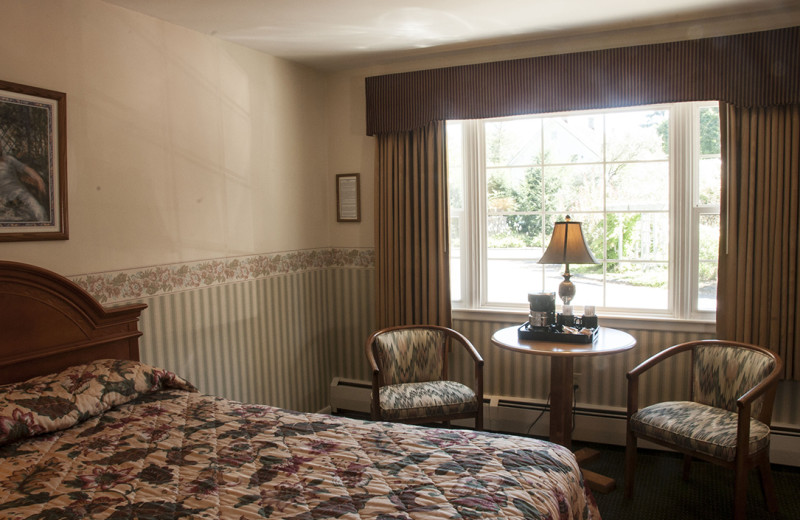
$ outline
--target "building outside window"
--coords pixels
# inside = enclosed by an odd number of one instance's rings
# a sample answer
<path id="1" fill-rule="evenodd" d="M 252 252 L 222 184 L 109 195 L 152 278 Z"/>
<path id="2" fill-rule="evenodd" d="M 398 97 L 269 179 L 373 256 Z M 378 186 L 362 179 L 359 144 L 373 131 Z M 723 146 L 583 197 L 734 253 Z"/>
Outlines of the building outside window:
<path id="1" fill-rule="evenodd" d="M 547 245 L 555 222 L 569 216 L 580 223 L 598 265 L 569 265 L 577 291 L 573 306 L 594 305 L 606 314 L 633 315 L 687 319 L 713 319 L 716 303 L 717 260 L 719 239 L 720 153 L 718 104 L 711 101 L 494 119 L 447 122 L 450 204 L 451 280 L 453 308 L 480 309 L 514 309 L 527 307 L 527 293 L 557 290 L 565 266 L 541 265 L 537 263 Z"/>

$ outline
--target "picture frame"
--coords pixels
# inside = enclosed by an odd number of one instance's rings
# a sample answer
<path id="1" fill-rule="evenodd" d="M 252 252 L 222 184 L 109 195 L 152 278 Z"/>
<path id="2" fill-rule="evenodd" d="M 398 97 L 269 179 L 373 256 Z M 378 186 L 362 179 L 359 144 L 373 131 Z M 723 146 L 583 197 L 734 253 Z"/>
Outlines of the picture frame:
<path id="1" fill-rule="evenodd" d="M 336 181 L 337 207 L 337 222 L 361 222 L 360 199 L 360 173 L 348 173 L 346 174 L 336 174 Z"/>
<path id="2" fill-rule="evenodd" d="M 66 240 L 69 236 L 68 232 L 66 104 L 66 93 L 0 80 L 0 242 L 39 240 Z"/>

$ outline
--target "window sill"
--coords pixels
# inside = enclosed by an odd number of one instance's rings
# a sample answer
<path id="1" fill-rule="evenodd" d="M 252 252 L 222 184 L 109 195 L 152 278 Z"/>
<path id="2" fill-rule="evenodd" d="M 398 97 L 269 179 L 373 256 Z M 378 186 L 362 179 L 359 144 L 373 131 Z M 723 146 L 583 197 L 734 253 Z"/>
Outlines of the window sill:
<path id="1" fill-rule="evenodd" d="M 712 320 L 701 320 L 679 319 L 668 317 L 612 315 L 597 314 L 601 326 L 605 326 L 629 330 L 674 331 L 715 334 L 716 330 L 716 322 Z M 453 309 L 452 314 L 454 320 L 475 321 L 496 321 L 512 323 L 524 323 L 527 319 L 527 311 L 483 309 L 479 310 L 473 309 Z"/>

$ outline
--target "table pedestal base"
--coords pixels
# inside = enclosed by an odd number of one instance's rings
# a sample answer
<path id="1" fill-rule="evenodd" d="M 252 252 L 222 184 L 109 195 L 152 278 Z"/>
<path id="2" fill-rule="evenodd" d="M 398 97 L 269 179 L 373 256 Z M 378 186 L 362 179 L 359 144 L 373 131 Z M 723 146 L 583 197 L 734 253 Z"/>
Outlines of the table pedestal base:
<path id="1" fill-rule="evenodd" d="M 573 368 L 573 358 L 553 356 L 551 360 L 551 386 L 550 429 L 549 436 L 550 440 L 571 449 L 572 412 L 573 402 L 572 390 Z M 582 469 L 586 484 L 594 491 L 607 493 L 615 489 L 615 480 L 588 470 Z M 592 450 L 587 447 L 574 452 L 579 465 L 599 454 L 596 450 Z"/>
<path id="2" fill-rule="evenodd" d="M 629 333 L 601 326 L 591 344 L 584 344 L 520 339 L 517 325 L 501 329 L 494 333 L 491 340 L 494 345 L 512 351 L 540 355 L 551 356 L 550 375 L 550 410 L 549 440 L 571 450 L 571 443 L 573 398 L 573 358 L 579 356 L 590 356 L 623 352 L 636 346 L 636 340 Z M 584 480 L 592 490 L 607 493 L 615 488 L 614 480 L 584 469 Z M 591 451 L 579 450 L 576 454 L 579 463 L 592 456 Z"/>
<path id="3" fill-rule="evenodd" d="M 582 468 L 585 483 L 593 491 L 608 493 L 615 489 L 616 483 L 614 479 Z M 574 453 L 579 465 L 599 455 L 598 451 L 588 448 L 581 448 Z"/>

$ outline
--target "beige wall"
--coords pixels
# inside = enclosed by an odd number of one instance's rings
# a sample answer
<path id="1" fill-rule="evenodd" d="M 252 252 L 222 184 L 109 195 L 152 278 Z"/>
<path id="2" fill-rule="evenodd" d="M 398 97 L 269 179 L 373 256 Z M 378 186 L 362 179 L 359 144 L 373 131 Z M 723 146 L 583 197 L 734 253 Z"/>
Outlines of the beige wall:
<path id="1" fill-rule="evenodd" d="M 0 25 L 1 79 L 67 93 L 69 210 L 70 240 L 49 242 L 0 243 L 0 258 L 37 264 L 68 275 L 211 258 L 329 246 L 328 233 L 334 206 L 326 189 L 325 76 L 313 70 L 94 0 L 4 0 Z"/>

